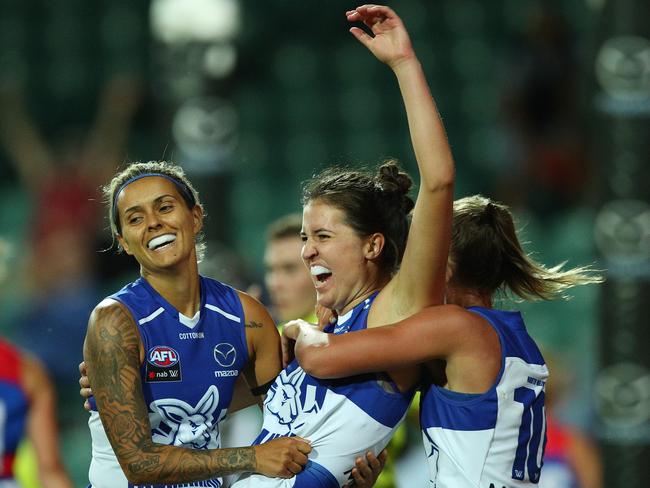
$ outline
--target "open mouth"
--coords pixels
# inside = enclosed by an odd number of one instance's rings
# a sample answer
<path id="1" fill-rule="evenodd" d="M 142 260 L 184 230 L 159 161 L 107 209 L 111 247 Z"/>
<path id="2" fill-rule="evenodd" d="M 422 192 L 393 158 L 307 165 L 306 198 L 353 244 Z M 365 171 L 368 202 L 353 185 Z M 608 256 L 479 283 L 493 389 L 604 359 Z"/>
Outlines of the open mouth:
<path id="1" fill-rule="evenodd" d="M 148 242 L 147 247 L 151 250 L 157 251 L 165 248 L 176 240 L 176 236 L 173 234 L 163 234 L 165 235 L 158 236 L 152 239 Z"/>
<path id="2" fill-rule="evenodd" d="M 310 268 L 310 274 L 316 278 L 317 284 L 322 284 L 326 282 L 332 275 L 332 273 L 329 269 L 319 265 L 315 265 Z"/>

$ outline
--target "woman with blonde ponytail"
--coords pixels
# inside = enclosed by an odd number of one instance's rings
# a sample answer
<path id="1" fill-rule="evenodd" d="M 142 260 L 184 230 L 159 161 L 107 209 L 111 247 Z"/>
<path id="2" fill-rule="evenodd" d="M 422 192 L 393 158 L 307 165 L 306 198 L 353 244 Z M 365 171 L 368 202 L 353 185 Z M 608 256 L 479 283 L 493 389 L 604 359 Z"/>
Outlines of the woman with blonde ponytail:
<path id="1" fill-rule="evenodd" d="M 549 268 L 537 262 L 525 253 L 518 239 L 512 216 L 507 206 L 493 201 L 480 195 L 475 195 L 454 201 L 452 237 L 450 252 L 450 264 L 452 268 L 453 288 L 459 288 L 480 290 L 483 295 L 507 294 L 529 301 L 569 298 L 565 291 L 575 286 L 602 282 L 590 267 L 581 267 L 564 270 L 565 262 Z"/>
<path id="2" fill-rule="evenodd" d="M 526 486 L 538 483 L 543 463 L 546 429 L 544 401 L 548 370 L 539 349 L 527 332 L 520 313 L 492 308 L 495 295 L 510 295 L 523 300 L 548 300 L 567 297 L 566 292 L 574 286 L 601 282 L 602 278 L 589 267 L 564 269 L 564 263 L 547 268 L 525 253 L 518 239 L 511 213 L 506 206 L 479 195 L 454 201 L 452 233 L 446 280 L 445 305 L 430 307 L 393 325 L 335 336 L 323 333 L 299 320 L 285 325 L 285 336 L 296 340 L 295 354 L 303 370 L 316 377 L 333 378 L 410 366 L 422 363 L 426 364 L 420 407 L 424 445 L 429 465 L 431 485 L 440 488 Z"/>

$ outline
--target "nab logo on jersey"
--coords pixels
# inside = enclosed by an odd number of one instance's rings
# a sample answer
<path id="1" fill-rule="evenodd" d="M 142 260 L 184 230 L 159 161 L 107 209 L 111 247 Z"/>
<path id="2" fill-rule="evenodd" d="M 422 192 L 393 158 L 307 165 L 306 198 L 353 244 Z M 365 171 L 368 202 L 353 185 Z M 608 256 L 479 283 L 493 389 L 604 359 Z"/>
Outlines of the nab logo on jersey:
<path id="1" fill-rule="evenodd" d="M 149 355 L 149 362 L 154 365 L 161 367 L 170 367 L 178 363 L 178 354 L 173 348 L 165 346 L 157 346 L 150 350 Z"/>
<path id="2" fill-rule="evenodd" d="M 147 357 L 146 372 L 145 382 L 152 382 L 181 381 L 181 375 L 180 358 L 178 352 L 172 348 L 167 346 L 155 346 L 149 350 Z"/>

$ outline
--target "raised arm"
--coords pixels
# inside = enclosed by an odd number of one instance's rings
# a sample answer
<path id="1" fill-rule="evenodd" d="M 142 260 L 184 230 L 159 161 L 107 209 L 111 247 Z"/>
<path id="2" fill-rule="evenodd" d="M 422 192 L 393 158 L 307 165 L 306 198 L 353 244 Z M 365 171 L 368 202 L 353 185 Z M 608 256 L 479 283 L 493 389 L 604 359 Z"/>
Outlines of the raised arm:
<path id="1" fill-rule="evenodd" d="M 229 449 L 195 450 L 153 443 L 147 408 L 144 401 L 139 370 L 143 357 L 141 341 L 132 317 L 120 304 L 112 300 L 105 300 L 95 308 L 90 318 L 84 348 L 84 358 L 101 420 L 108 438 L 125 475 L 131 484 L 163 484 L 196 481 L 246 471 L 254 471 L 268 476 L 291 477 L 296 471 L 294 457 L 305 457 L 298 449 L 300 441 L 284 438 L 280 444 Z"/>
<path id="2" fill-rule="evenodd" d="M 26 98 L 22 87 L 18 85 L 0 88 L 0 140 L 3 144 L 16 171 L 23 185 L 32 192 L 38 191 L 41 185 L 51 174 L 53 163 L 51 151 L 28 111 Z"/>
<path id="3" fill-rule="evenodd" d="M 21 383 L 29 398 L 30 404 L 27 423 L 27 431 L 35 452 L 39 479 L 44 488 L 72 488 L 73 485 L 66 471 L 60 456 L 58 429 L 56 421 L 56 405 L 54 388 L 45 371 L 37 360 L 26 355 L 22 355 L 21 359 L 22 363 L 21 368 L 22 374 Z"/>
<path id="4" fill-rule="evenodd" d="M 405 317 L 425 306 L 442 303 L 445 283 L 445 274 L 451 229 L 454 171 L 453 159 L 442 122 L 431 94 L 423 70 L 411 44 L 409 36 L 401 20 L 392 9 L 384 6 L 365 5 L 346 13 L 350 22 L 363 22 L 372 32 L 372 36 L 357 27 L 351 27 L 350 32 L 380 60 L 390 67 L 397 77 L 405 108 L 413 147 L 420 174 L 420 184 L 407 245 L 400 269 L 373 308 L 389 321 L 394 321 Z"/>
<path id="5" fill-rule="evenodd" d="M 143 83 L 135 74 L 115 74 L 106 81 L 99 98 L 97 111 L 94 123 L 90 129 L 84 150 L 86 151 L 84 157 L 91 164 L 87 169 L 95 172 L 95 177 L 98 171 L 105 172 L 107 177 L 114 171 L 116 166 L 124 159 L 126 145 L 134 116 L 140 104 L 143 94 Z"/>

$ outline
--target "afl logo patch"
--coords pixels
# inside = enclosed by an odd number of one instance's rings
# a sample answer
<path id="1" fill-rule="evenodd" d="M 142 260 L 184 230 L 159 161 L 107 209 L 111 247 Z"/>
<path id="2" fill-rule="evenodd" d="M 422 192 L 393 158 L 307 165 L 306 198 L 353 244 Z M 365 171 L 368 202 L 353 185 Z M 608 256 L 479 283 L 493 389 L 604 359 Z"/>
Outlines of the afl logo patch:
<path id="1" fill-rule="evenodd" d="M 182 381 L 180 358 L 178 352 L 172 348 L 167 346 L 155 346 L 149 350 L 147 357 L 145 379 L 146 382 L 173 382 Z"/>
<path id="2" fill-rule="evenodd" d="M 177 352 L 173 348 L 166 346 L 157 346 L 149 350 L 148 358 L 148 362 L 156 366 L 163 367 L 170 367 L 178 363 L 179 357 Z"/>
<path id="3" fill-rule="evenodd" d="M 215 361 L 221 366 L 225 368 L 233 366 L 235 362 L 236 358 L 236 349 L 232 344 L 228 343 L 220 343 L 215 346 L 213 353 Z"/>

